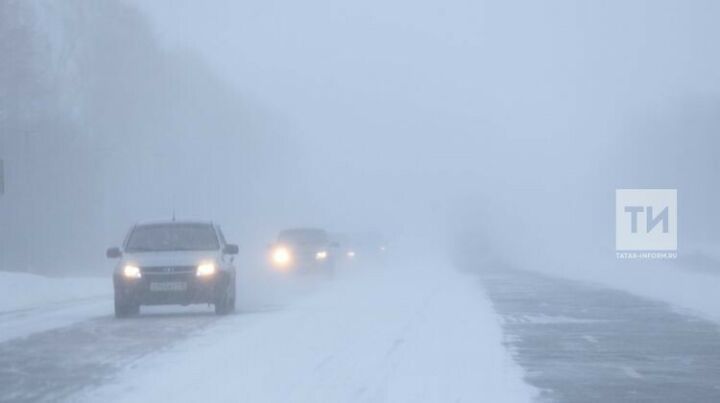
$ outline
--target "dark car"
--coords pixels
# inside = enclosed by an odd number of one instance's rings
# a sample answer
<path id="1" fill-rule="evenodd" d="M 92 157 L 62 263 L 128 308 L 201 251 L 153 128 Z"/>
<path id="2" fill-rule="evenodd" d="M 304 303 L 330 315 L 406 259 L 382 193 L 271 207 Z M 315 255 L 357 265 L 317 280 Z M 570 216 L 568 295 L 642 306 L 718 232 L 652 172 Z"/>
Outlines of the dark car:
<path id="1" fill-rule="evenodd" d="M 213 223 L 193 222 L 173 222 L 144 223 L 134 226 L 129 232 L 121 248 L 110 248 L 107 252 L 108 258 L 120 258 L 113 275 L 116 317 L 123 317 L 139 313 L 140 305 L 184 305 L 205 303 L 214 304 L 216 314 L 226 314 L 235 309 L 235 284 L 236 272 L 232 255 L 238 254 L 238 246 L 227 243 L 220 228 Z"/>
<path id="2" fill-rule="evenodd" d="M 369 232 L 365 233 L 335 233 L 330 235 L 333 240 L 340 246 L 337 250 L 338 262 L 346 266 L 380 266 L 384 263 L 387 252 L 387 243 L 382 235 L 374 232 Z"/>
<path id="3" fill-rule="evenodd" d="M 285 230 L 279 233 L 277 240 L 271 249 L 270 260 L 273 267 L 284 272 L 306 273 L 310 274 L 315 273 L 330 276 L 334 275 L 335 263 L 335 250 L 337 245 L 331 241 L 325 230 L 313 228 L 298 228 Z"/>

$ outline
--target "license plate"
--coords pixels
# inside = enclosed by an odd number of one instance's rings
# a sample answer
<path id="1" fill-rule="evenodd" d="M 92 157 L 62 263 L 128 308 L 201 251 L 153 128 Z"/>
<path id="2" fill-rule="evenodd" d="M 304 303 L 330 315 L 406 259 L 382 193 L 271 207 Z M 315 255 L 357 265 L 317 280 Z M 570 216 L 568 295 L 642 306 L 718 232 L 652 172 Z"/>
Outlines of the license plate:
<path id="1" fill-rule="evenodd" d="M 187 282 L 150 282 L 150 291 L 185 291 L 187 288 Z"/>

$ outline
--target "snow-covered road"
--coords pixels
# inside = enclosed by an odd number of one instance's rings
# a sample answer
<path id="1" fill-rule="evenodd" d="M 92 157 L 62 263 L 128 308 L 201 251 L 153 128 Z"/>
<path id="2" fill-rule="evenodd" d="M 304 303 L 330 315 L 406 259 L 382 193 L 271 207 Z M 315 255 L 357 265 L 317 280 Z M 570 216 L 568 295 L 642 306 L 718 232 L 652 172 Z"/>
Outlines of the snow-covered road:
<path id="1" fill-rule="evenodd" d="M 70 326 L 65 326 L 0 343 L 0 402 L 25 402 L 75 400 L 73 395 L 84 388 L 102 384 L 120 369 L 148 354 L 159 351 L 172 343 L 182 339 L 217 320 L 211 309 L 180 313 L 151 313 L 130 321 L 116 320 L 108 311 L 112 304 L 100 303 L 105 306 L 104 316 L 97 316 L 97 304 L 87 304 L 87 313 L 95 319 L 87 319 Z M 82 311 L 79 306 L 75 308 L 75 314 Z"/>
<path id="2" fill-rule="evenodd" d="M 52 278 L 26 273 L 0 271 L 0 343 L 10 340 L 57 328 L 64 327 L 96 317 L 107 315 L 109 306 L 112 306 L 112 283 L 106 278 Z"/>
<path id="3" fill-rule="evenodd" d="M 14 339 L 28 336 L 46 331 L 71 325 L 75 323 L 82 322 L 94 317 L 108 316 L 108 307 L 112 307 L 112 296 L 102 296 L 70 300 L 43 306 L 0 313 L 0 323 L 2 327 L 0 334 L 0 343 Z"/>
<path id="4" fill-rule="evenodd" d="M 207 307 L 145 309 L 140 317 L 121 321 L 111 318 L 109 309 L 104 316 L 68 326 L 0 343 L 0 401 L 70 400 L 131 402 L 138 401 L 206 401 L 297 402 L 360 401 L 365 402 L 530 401 L 536 392 L 522 381 L 522 372 L 502 346 L 500 323 L 478 284 L 472 278 L 440 265 L 402 265 L 382 270 L 348 273 L 332 282 L 323 282 L 301 287 L 281 287 L 266 291 L 276 303 L 248 292 L 238 314 L 218 319 Z M 294 298 L 276 298 L 289 290 Z"/>
<path id="5" fill-rule="evenodd" d="M 0 312 L 0 402 L 72 401 L 99 402 L 171 401 L 180 402 L 448 402 L 598 401 L 717 401 L 720 397 L 720 332 L 717 324 L 672 305 L 610 288 L 492 265 L 466 275 L 437 263 L 393 265 L 384 269 L 352 268 L 332 281 L 307 278 L 291 280 L 264 276 L 240 276 L 239 310 L 233 315 L 218 318 L 210 307 L 143 307 L 142 316 L 119 320 L 112 316 L 112 299 L 107 295 L 80 299 L 73 293 L 70 300 Z"/>
<path id="6" fill-rule="evenodd" d="M 486 267 L 477 271 L 497 312 L 502 316 L 508 343 L 520 364 L 526 369 L 527 381 L 541 390 L 542 401 L 567 402 L 720 402 L 720 328 L 718 324 L 672 305 L 603 286 L 546 276 L 538 273 L 516 270 L 502 266 L 498 268 Z"/>

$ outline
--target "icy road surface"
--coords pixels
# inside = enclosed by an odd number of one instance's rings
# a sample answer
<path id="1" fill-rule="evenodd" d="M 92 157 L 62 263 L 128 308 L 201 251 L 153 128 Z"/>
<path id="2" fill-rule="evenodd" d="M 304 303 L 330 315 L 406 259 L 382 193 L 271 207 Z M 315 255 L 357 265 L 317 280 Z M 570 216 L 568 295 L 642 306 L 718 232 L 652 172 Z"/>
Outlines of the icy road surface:
<path id="1" fill-rule="evenodd" d="M 433 402 L 466 401 L 526 402 L 531 400 L 537 392 L 522 381 L 523 373 L 503 347 L 500 322 L 475 279 L 442 266 L 427 267 L 410 266 L 348 273 L 331 282 L 316 282 L 308 292 L 277 304 L 258 303 L 247 296 L 238 314 L 217 318 L 206 308 L 153 308 L 136 318 L 115 321 L 108 313 L 94 319 L 0 343 L 0 401 L 65 401 L 112 402 L 159 401 L 188 402 L 206 401 L 221 402 Z M 278 288 L 267 293 L 278 296 Z"/>
<path id="2" fill-rule="evenodd" d="M 117 320 L 109 314 L 113 301 L 106 301 L 102 304 L 90 303 L 72 310 L 73 316 L 85 313 L 96 315 L 100 306 L 104 307 L 106 313 L 98 318 L 84 321 L 74 325 L 37 333 L 24 338 L 16 338 L 0 344 L 0 402 L 19 402 L 58 401 L 71 396 L 83 388 L 103 383 L 121 367 L 188 335 L 217 320 L 211 309 L 207 309 L 203 312 L 163 313 L 159 310 L 130 320 Z M 51 315 L 66 316 L 65 311 L 49 309 L 26 313 L 27 317 L 36 315 L 43 319 L 52 320 Z"/>
<path id="3" fill-rule="evenodd" d="M 568 402 L 720 402 L 720 329 L 717 324 L 674 309 L 669 305 L 634 296 L 627 293 L 522 271 L 504 270 L 487 270 L 479 273 L 496 310 L 503 316 L 507 343 L 521 365 L 526 369 L 528 382 L 542 390 L 541 401 Z"/>

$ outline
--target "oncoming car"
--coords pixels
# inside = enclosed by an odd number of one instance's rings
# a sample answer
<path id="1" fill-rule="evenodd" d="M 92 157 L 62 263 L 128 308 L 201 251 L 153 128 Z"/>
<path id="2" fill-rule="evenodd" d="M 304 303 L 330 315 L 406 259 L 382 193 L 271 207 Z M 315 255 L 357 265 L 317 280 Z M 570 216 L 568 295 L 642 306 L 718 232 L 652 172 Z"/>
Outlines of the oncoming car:
<path id="1" fill-rule="evenodd" d="M 321 274 L 329 277 L 334 274 L 335 262 L 334 249 L 338 246 L 331 242 L 325 230 L 312 228 L 298 228 L 285 230 L 278 235 L 277 242 L 271 247 L 270 256 L 271 265 L 278 271 L 312 274 Z"/>
<path id="2" fill-rule="evenodd" d="M 338 260 L 348 267 L 350 265 L 373 266 L 383 265 L 387 252 L 387 243 L 382 235 L 372 232 L 367 233 L 341 233 L 331 234 L 331 238 L 339 244 L 339 249 L 337 250 Z"/>
<path id="3" fill-rule="evenodd" d="M 236 290 L 235 285 L 236 272 L 232 256 L 238 253 L 237 245 L 227 244 L 220 228 L 213 223 L 193 222 L 173 222 L 144 223 L 134 226 L 127 235 L 122 248 L 111 248 L 107 250 L 107 258 L 120 258 L 113 274 L 115 316 L 122 317 L 138 314 L 141 305 L 184 305 L 205 303 L 213 304 L 216 314 L 226 314 L 234 310 Z"/>

